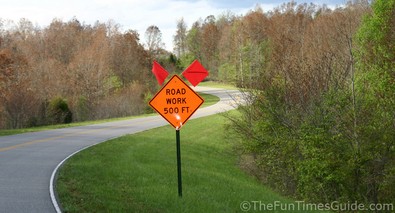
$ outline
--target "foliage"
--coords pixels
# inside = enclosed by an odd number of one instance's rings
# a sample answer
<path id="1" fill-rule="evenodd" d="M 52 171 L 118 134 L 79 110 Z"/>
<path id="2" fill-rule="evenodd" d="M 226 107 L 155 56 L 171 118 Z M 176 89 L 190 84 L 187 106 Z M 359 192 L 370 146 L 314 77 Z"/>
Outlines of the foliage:
<path id="1" fill-rule="evenodd" d="M 72 113 L 69 108 L 66 100 L 61 97 L 56 97 L 50 101 L 49 104 L 48 111 L 49 109 L 49 119 L 51 124 L 55 124 L 70 123 L 72 120 Z"/>
<path id="2" fill-rule="evenodd" d="M 359 166 L 361 174 L 361 182 L 365 184 L 358 188 L 365 196 L 368 201 L 373 202 L 391 202 L 395 196 L 395 193 L 389 189 L 394 187 L 395 149 L 395 112 L 394 108 L 395 104 L 395 47 L 394 43 L 395 35 L 395 0 L 390 0 L 386 1 L 380 0 L 376 0 L 372 6 L 373 14 L 365 18 L 362 26 L 357 34 L 357 39 L 359 48 L 357 52 L 358 62 L 357 64 L 358 72 L 356 76 L 357 108 L 356 112 L 357 118 L 357 133 L 358 151 L 360 155 L 360 159 Z"/>
<path id="3" fill-rule="evenodd" d="M 220 79 L 225 82 L 235 83 L 238 80 L 235 78 L 236 74 L 236 67 L 233 65 L 229 63 L 224 63 L 226 64 L 222 64 L 218 69 L 218 75 L 219 79 Z"/>
<path id="4" fill-rule="evenodd" d="M 143 101 L 143 95 L 144 89 L 143 85 L 142 85 L 137 82 L 134 82 L 125 87 L 118 91 L 114 92 L 111 96 L 107 96 L 98 101 L 96 105 L 92 108 L 95 113 L 91 113 L 92 119 L 96 120 L 97 119 L 103 119 L 118 117 L 124 117 L 132 115 L 142 114 L 144 111 L 144 107 L 147 106 Z"/>
<path id="5" fill-rule="evenodd" d="M 146 92 L 144 95 L 144 103 L 146 103 L 144 110 L 144 113 L 148 114 L 151 113 L 155 112 L 153 108 L 149 106 L 150 99 L 151 101 L 152 99 L 153 98 L 155 94 L 154 94 L 150 92 Z"/>
<path id="6" fill-rule="evenodd" d="M 255 174 L 266 183 L 281 192 L 296 197 L 317 202 L 346 201 L 356 200 L 362 203 L 386 203 L 394 201 L 394 168 L 395 114 L 394 53 L 394 22 L 395 6 L 394 1 L 376 1 L 372 6 L 365 1 L 350 1 L 346 7 L 333 10 L 313 5 L 298 5 L 293 2 L 284 5 L 267 14 L 263 14 L 260 10 L 254 11 L 233 23 L 232 28 L 238 28 L 227 36 L 236 43 L 233 55 L 223 55 L 225 60 L 219 68 L 220 71 L 235 66 L 238 85 L 248 88 L 246 95 L 247 105 L 239 107 L 241 117 L 229 117 L 233 122 L 232 129 L 237 132 L 242 141 L 239 145 L 244 155 L 250 155 L 257 167 Z"/>
<path id="7" fill-rule="evenodd" d="M 18 128 L 64 122 L 63 117 L 55 112 L 58 108 L 49 115 L 48 100 L 56 100 L 58 96 L 67 101 L 67 106 L 73 114 L 73 121 L 79 121 L 97 119 L 102 115 L 106 118 L 110 115 L 133 115 L 141 112 L 140 107 L 143 102 L 142 98 L 123 99 L 119 96 L 140 97 L 141 90 L 150 90 L 155 82 L 150 70 L 152 56 L 140 43 L 138 33 L 132 30 L 121 32 L 118 25 L 112 21 L 90 25 L 83 24 L 75 19 L 65 22 L 55 19 L 46 28 L 36 28 L 29 20 L 21 19 L 14 27 L 11 21 L 8 27 L 0 26 L 0 129 L 7 128 Z M 114 112 L 103 113 L 102 108 L 104 102 L 110 103 L 113 97 L 113 102 L 123 106 L 130 104 L 130 100 L 136 101 L 130 105 L 137 106 L 129 108 L 121 113 L 114 107 Z M 131 85 L 141 85 L 135 90 L 130 90 Z M 106 103 L 106 111 L 111 110 Z"/>
<path id="8" fill-rule="evenodd" d="M 75 121 L 85 121 L 89 119 L 89 103 L 86 97 L 82 96 L 77 100 L 76 106 L 77 105 L 74 110 L 74 116 L 73 116 Z"/>
<path id="9" fill-rule="evenodd" d="M 183 18 L 182 18 L 177 21 L 177 26 L 176 35 L 174 35 L 174 48 L 175 52 L 178 57 L 185 54 L 187 49 L 186 45 L 187 27 L 187 26 Z"/>
<path id="10" fill-rule="evenodd" d="M 195 60 L 195 56 L 192 54 L 186 54 L 182 55 L 179 59 L 179 62 L 178 62 L 180 69 L 181 67 L 183 71 L 184 70 Z"/>
<path id="11" fill-rule="evenodd" d="M 162 41 L 162 34 L 160 30 L 157 26 L 153 25 L 152 25 L 148 27 L 145 33 L 146 43 L 147 48 L 149 52 L 154 58 L 158 58 L 162 51 L 165 44 Z"/>
<path id="12" fill-rule="evenodd" d="M 157 62 L 162 66 L 164 67 L 166 71 L 168 71 L 170 75 L 168 76 L 172 76 L 173 74 L 177 74 L 181 73 L 179 65 L 179 60 L 174 54 L 170 54 L 168 55 L 164 55 L 157 59 Z"/>

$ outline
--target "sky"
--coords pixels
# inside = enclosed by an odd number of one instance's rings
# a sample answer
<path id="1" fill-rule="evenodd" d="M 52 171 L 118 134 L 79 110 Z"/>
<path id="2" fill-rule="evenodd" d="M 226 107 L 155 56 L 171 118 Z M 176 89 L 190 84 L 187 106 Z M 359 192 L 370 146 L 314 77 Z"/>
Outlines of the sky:
<path id="1" fill-rule="evenodd" d="M 229 11 L 236 15 L 243 15 L 252 10 L 258 5 L 266 12 L 283 3 L 289 2 L 291 0 L 35 0 L 0 0 L 0 19 L 5 20 L 10 20 L 16 23 L 22 18 L 26 18 L 36 26 L 43 28 L 47 27 L 55 18 L 66 22 L 74 18 L 85 24 L 93 24 L 97 21 L 103 23 L 112 20 L 121 26 L 121 31 L 126 31 L 130 29 L 135 30 L 140 34 L 140 41 L 145 42 L 144 34 L 147 28 L 152 25 L 156 25 L 160 30 L 162 34 L 162 40 L 165 44 L 165 48 L 169 51 L 173 51 L 173 37 L 176 31 L 176 27 L 177 21 L 183 18 L 187 25 L 188 29 L 196 21 L 200 18 L 204 20 L 207 16 L 212 15 L 217 16 Z M 331 7 L 339 6 L 344 4 L 347 0 L 294 0 L 298 3 L 314 3 L 320 5 L 325 4 Z"/>

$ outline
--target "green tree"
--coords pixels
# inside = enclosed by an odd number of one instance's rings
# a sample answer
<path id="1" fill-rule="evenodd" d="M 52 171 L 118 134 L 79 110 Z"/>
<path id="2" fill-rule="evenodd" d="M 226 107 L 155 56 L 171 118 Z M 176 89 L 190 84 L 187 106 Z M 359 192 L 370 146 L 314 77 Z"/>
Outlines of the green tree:
<path id="1" fill-rule="evenodd" d="M 190 30 L 188 31 L 187 36 L 187 46 L 188 52 L 195 56 L 195 58 L 199 59 L 203 58 L 200 56 L 202 55 L 201 52 L 202 47 L 201 46 L 202 41 L 201 28 L 201 23 L 197 21 L 198 22 L 193 23 L 193 24 Z"/>
<path id="2" fill-rule="evenodd" d="M 361 139 L 354 125 L 355 117 L 361 118 L 354 106 L 354 97 L 353 82 L 355 58 L 352 51 L 355 46 L 353 38 L 359 27 L 363 16 L 370 6 L 362 2 L 350 3 L 345 7 L 332 10 L 318 7 L 312 4 L 297 5 L 294 1 L 283 5 L 270 14 L 262 14 L 259 10 L 239 19 L 236 39 L 239 52 L 235 51 L 239 56 L 239 63 L 240 77 L 245 76 L 243 86 L 251 88 L 246 96 L 247 104 L 238 108 L 242 115 L 233 119 L 233 129 L 241 135 L 241 149 L 256 163 L 255 174 L 270 186 L 288 195 L 316 202 L 330 202 L 334 201 L 345 202 L 352 200 L 371 203 L 376 201 L 370 198 L 366 199 L 372 192 L 372 181 L 381 181 L 370 174 L 369 166 L 374 162 L 365 163 L 357 144 Z"/>
<path id="3" fill-rule="evenodd" d="M 356 86 L 357 102 L 357 108 L 356 112 L 358 117 L 357 130 L 359 150 L 361 156 L 358 162 L 359 170 L 361 177 L 360 181 L 364 184 L 358 190 L 362 191 L 369 202 L 384 202 L 394 200 L 395 194 L 394 190 L 395 184 L 395 87 L 395 0 L 377 0 L 372 4 L 373 13 L 365 18 L 361 27 L 357 35 L 357 40 L 359 48 L 356 52 L 357 60 Z"/>
<path id="4" fill-rule="evenodd" d="M 72 121 L 72 113 L 69 108 L 66 100 L 60 97 L 55 97 L 54 99 L 50 101 L 49 106 L 49 114 L 51 123 L 54 124 L 71 123 Z"/>

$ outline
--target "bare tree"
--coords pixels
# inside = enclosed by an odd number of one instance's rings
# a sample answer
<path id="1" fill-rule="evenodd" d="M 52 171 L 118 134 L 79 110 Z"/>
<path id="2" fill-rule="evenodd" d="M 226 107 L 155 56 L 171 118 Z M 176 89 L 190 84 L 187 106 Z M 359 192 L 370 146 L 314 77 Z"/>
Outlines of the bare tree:
<path id="1" fill-rule="evenodd" d="M 186 35 L 187 37 L 187 26 L 183 18 L 181 18 L 181 19 L 177 21 L 177 27 L 176 34 L 173 41 L 174 43 L 174 50 L 176 53 L 177 57 L 181 57 L 180 56 L 185 54 L 187 50 Z"/>
<path id="2" fill-rule="evenodd" d="M 145 33 L 146 43 L 148 51 L 154 56 L 158 56 L 161 52 L 161 51 L 164 47 L 164 43 L 162 41 L 162 34 L 160 30 L 157 26 L 153 25 L 152 25 L 148 27 Z"/>

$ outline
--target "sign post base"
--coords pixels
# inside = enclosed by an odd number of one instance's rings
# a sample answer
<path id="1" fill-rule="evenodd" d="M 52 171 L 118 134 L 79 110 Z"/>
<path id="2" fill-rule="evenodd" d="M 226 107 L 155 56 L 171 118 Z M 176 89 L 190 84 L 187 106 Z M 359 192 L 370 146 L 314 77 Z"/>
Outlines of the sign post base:
<path id="1" fill-rule="evenodd" d="M 181 199 L 182 196 L 182 185 L 181 168 L 181 157 L 180 140 L 180 130 L 178 129 L 176 129 L 176 139 L 177 157 L 177 162 L 178 180 L 178 194 Z"/>

